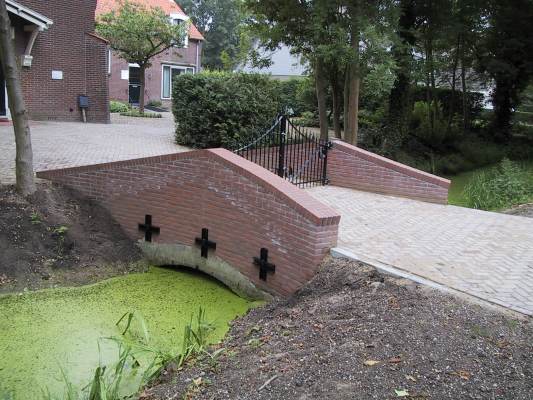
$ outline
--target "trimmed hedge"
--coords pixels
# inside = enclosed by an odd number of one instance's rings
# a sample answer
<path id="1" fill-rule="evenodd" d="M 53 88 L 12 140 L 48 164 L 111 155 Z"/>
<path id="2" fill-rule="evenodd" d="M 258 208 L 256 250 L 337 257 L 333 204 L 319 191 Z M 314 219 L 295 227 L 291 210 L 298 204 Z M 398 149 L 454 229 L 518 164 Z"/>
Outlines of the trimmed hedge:
<path id="1" fill-rule="evenodd" d="M 173 97 L 172 108 L 176 123 L 176 143 L 196 148 L 207 148 L 222 147 L 231 148 L 239 144 L 246 144 L 255 136 L 263 132 L 271 126 L 276 115 L 281 108 L 277 90 L 278 84 L 267 76 L 258 74 L 252 74 L 221 72 L 204 72 L 197 74 L 182 74 L 174 78 Z"/>

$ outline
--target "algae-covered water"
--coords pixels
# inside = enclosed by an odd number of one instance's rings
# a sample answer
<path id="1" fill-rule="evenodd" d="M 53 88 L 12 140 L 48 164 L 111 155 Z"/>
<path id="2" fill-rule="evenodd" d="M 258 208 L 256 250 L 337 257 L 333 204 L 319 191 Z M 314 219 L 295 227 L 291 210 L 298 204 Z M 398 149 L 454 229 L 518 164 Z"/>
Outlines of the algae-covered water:
<path id="1" fill-rule="evenodd" d="M 105 365 L 116 360 L 117 354 L 116 347 L 99 346 L 102 337 L 116 336 L 120 333 L 115 325 L 119 318 L 127 312 L 136 311 L 144 317 L 153 345 L 164 351 L 179 353 L 184 327 L 201 306 L 205 311 L 207 319 L 216 325 L 216 329 L 210 337 L 212 343 L 220 341 L 228 330 L 228 322 L 246 312 L 253 304 L 235 295 L 224 286 L 211 278 L 191 271 L 151 268 L 149 272 L 116 277 L 90 286 L 54 289 L 10 295 L 0 296 L 0 398 L 25 399 L 39 399 L 42 395 L 42 390 L 47 388 L 52 395 L 60 397 L 65 387 L 61 374 L 62 369 L 70 382 L 81 387 L 89 381 L 94 370 L 100 363 Z"/>

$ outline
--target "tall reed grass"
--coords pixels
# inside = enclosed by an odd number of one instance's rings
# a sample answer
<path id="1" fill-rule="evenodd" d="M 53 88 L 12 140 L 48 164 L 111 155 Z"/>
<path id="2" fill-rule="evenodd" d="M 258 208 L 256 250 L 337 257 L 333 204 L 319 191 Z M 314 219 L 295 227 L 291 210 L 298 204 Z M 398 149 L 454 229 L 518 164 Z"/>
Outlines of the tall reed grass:
<path id="1" fill-rule="evenodd" d="M 483 171 L 475 175 L 465 187 L 463 193 L 468 207 L 486 210 L 494 210 L 506 208 L 533 200 L 533 180 L 530 175 L 532 173 L 518 163 L 505 158 L 497 166 L 487 171 Z"/>
<path id="2" fill-rule="evenodd" d="M 64 369 L 60 371 L 65 385 L 63 396 L 52 395 L 48 389 L 43 390 L 43 400 L 122 400 L 131 398 L 135 394 L 158 377 L 165 366 L 172 362 L 181 368 L 188 359 L 206 351 L 209 341 L 210 334 L 214 331 L 215 327 L 213 323 L 207 321 L 206 311 L 200 308 L 197 314 L 191 316 L 190 322 L 184 327 L 182 342 L 182 347 L 179 354 L 173 354 L 161 350 L 153 345 L 146 322 L 138 312 L 127 312 L 117 321 L 116 326 L 122 331 L 120 336 L 106 337 L 99 340 L 114 342 L 118 348 L 118 360 L 111 365 L 99 365 L 95 370 L 90 381 L 84 387 L 79 388 L 71 382 Z M 138 329 L 133 329 L 134 325 Z"/>

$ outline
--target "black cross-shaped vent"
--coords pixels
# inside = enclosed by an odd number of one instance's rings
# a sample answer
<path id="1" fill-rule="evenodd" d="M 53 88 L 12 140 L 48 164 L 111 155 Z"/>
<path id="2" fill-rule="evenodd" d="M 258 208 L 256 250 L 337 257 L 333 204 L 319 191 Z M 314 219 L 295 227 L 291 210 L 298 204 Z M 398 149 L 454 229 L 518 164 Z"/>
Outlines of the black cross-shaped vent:
<path id="1" fill-rule="evenodd" d="M 260 248 L 260 257 L 254 257 L 254 265 L 259 266 L 259 275 L 260 279 L 266 281 L 268 272 L 275 273 L 276 266 L 268 261 L 268 249 L 264 248 Z"/>
<path id="2" fill-rule="evenodd" d="M 152 216 L 150 215 L 145 215 L 145 223 L 143 224 L 139 224 L 138 227 L 139 231 L 144 231 L 145 235 L 145 241 L 147 242 L 151 242 L 152 240 L 152 234 L 159 234 L 160 232 L 160 228 L 152 225 Z"/>
<path id="3" fill-rule="evenodd" d="M 201 237 L 202 238 L 195 238 L 195 242 L 196 244 L 201 246 L 201 257 L 206 258 L 208 257 L 208 250 L 211 249 L 216 249 L 216 242 L 212 241 L 209 240 L 208 235 L 208 229 L 206 228 L 202 228 Z"/>

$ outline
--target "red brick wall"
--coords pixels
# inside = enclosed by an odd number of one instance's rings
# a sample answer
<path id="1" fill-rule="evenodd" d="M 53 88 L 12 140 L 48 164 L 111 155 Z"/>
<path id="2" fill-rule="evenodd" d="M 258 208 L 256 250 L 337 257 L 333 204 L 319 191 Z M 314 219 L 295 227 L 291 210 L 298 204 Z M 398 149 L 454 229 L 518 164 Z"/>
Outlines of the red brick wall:
<path id="1" fill-rule="evenodd" d="M 450 181 L 393 161 L 375 154 L 337 140 L 328 154 L 328 177 L 332 185 L 409 198 L 425 201 L 446 204 L 447 200 Z"/>
<path id="2" fill-rule="evenodd" d="M 282 294 L 293 293 L 314 275 L 319 264 L 330 248 L 336 245 L 340 216 L 301 190 L 257 165 L 223 149 L 211 149 L 136 160 L 51 171 L 38 172 L 37 176 L 67 185 L 103 203 L 131 237 L 139 240 L 143 235 L 137 228 L 137 224 L 143 221 L 146 214 L 153 215 L 153 223 L 161 228 L 161 233 L 152 240 L 162 243 L 179 243 L 192 246 L 204 227 L 209 229 L 209 238 L 217 243 L 216 255 L 233 265 L 260 287 Z M 268 274 L 267 282 L 260 281 L 258 269 L 253 263 L 253 256 L 259 256 L 260 247 L 268 248 L 270 261 L 277 265 L 275 274 Z"/>
<path id="3" fill-rule="evenodd" d="M 198 47 L 198 63 L 201 70 L 201 50 L 202 42 L 197 40 L 189 39 L 189 43 L 187 48 L 173 49 L 168 50 L 155 57 L 152 61 L 152 66 L 146 71 L 145 102 L 147 103 L 151 100 L 155 100 L 160 101 L 167 106 L 171 106 L 171 100 L 165 100 L 161 98 L 162 84 L 162 64 L 196 67 L 197 59 L 196 59 Z M 126 79 L 121 79 L 121 70 L 129 70 L 129 63 L 122 59 L 115 53 L 112 54 L 111 71 L 109 75 L 109 81 L 110 99 L 128 102 L 129 81 Z"/>
<path id="4" fill-rule="evenodd" d="M 87 34 L 94 32 L 95 21 L 94 14 L 97 0 L 57 0 L 53 1 L 33 0 L 18 0 L 19 3 L 53 20 L 53 24 L 46 31 L 40 32 L 32 51 L 33 63 L 30 68 L 23 67 L 21 73 L 25 98 L 31 119 L 81 121 L 81 112 L 78 106 L 78 95 L 90 95 L 89 121 L 102 122 L 109 122 L 108 105 L 108 94 L 106 62 L 105 63 L 106 47 L 105 43 Z M 21 55 L 29 35 L 22 30 L 23 21 L 16 19 L 17 46 Z M 52 70 L 63 71 L 63 80 L 51 80 Z"/>

